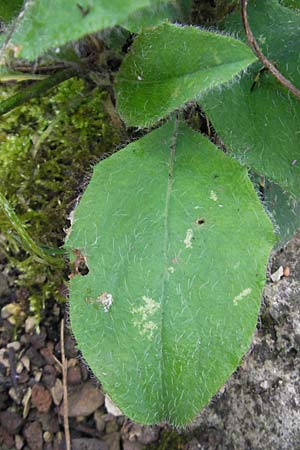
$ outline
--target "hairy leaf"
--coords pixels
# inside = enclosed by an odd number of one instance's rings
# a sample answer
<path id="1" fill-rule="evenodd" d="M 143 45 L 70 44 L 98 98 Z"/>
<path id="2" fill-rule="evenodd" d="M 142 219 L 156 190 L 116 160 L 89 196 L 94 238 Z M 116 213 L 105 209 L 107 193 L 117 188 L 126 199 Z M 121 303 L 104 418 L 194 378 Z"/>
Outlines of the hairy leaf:
<path id="1" fill-rule="evenodd" d="M 146 127 L 151 125 L 192 99 L 196 98 L 202 92 L 213 87 L 230 80 L 237 74 L 256 59 L 247 46 L 241 42 L 230 37 L 202 30 L 189 26 L 184 27 L 166 23 L 152 30 L 146 30 L 135 40 L 130 52 L 123 62 L 117 78 L 116 90 L 118 109 L 127 124 Z"/>
<path id="2" fill-rule="evenodd" d="M 154 26 L 159 24 L 163 21 L 168 20 L 172 21 L 176 19 L 180 13 L 179 8 L 176 7 L 176 4 L 170 3 L 160 4 L 148 7 L 136 12 L 129 17 L 122 25 L 127 29 L 134 33 L 138 33 L 144 28 Z"/>
<path id="3" fill-rule="evenodd" d="M 58 47 L 69 41 L 78 39 L 86 34 L 114 26 L 121 23 L 127 19 L 129 15 L 141 8 L 163 3 L 166 0 L 105 0 L 101 1 L 95 0 L 52 0 L 49 8 L 49 0 L 29 1 L 24 14 L 11 38 L 11 42 L 18 50 L 18 55 L 23 58 L 30 60 L 34 60 L 51 47 Z"/>
<path id="4" fill-rule="evenodd" d="M 252 168 L 258 173 L 267 177 L 280 185 L 283 190 L 289 191 L 296 197 L 300 198 L 300 101 L 296 98 L 277 82 L 274 77 L 265 71 L 259 72 L 262 66 L 258 63 L 250 68 L 247 74 L 243 75 L 240 83 L 225 87 L 220 91 L 209 92 L 200 102 L 226 146 L 239 160 Z M 283 74 L 293 82 L 296 86 L 300 86 L 299 55 L 300 27 L 300 16 L 289 9 L 282 6 L 275 0 L 267 0 L 260 2 L 252 2 L 249 6 L 249 19 L 253 32 L 262 48 Z M 240 16 L 234 15 L 232 19 L 227 25 L 227 30 L 236 31 L 241 29 Z"/>
<path id="5" fill-rule="evenodd" d="M 126 415 L 139 422 L 153 423 L 165 420 L 175 425 L 185 425 L 209 401 L 241 361 L 242 356 L 248 349 L 255 326 L 265 279 L 266 262 L 274 240 L 272 226 L 258 199 L 245 169 L 218 149 L 203 136 L 182 125 L 171 121 L 95 166 L 91 181 L 76 210 L 71 232 L 65 244 L 66 248 L 85 258 L 89 269 L 88 275 L 72 277 L 70 289 L 70 317 L 72 329 L 85 359 L 108 393 Z"/>
<path id="6" fill-rule="evenodd" d="M 278 237 L 278 241 L 276 244 L 276 248 L 283 246 L 300 228 L 300 199 L 297 199 L 288 192 L 284 191 L 280 186 L 272 182 L 264 177 L 252 176 L 252 180 L 257 189 L 261 191 L 261 198 L 266 209 L 270 215 L 275 225 L 275 230 Z"/>

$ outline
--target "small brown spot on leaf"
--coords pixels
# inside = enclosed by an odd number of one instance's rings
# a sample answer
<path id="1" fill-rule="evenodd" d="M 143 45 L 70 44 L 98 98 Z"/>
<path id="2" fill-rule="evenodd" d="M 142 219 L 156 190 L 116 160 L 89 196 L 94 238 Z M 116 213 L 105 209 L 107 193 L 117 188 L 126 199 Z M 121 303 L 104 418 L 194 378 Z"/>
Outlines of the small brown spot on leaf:
<path id="1" fill-rule="evenodd" d="M 70 274 L 69 275 L 69 279 L 73 278 L 76 275 L 83 275 L 81 276 L 87 275 L 89 271 L 86 258 L 81 252 L 79 249 L 74 249 L 73 251 L 75 255 L 75 259 L 73 263 L 72 264 L 72 270 Z"/>
<path id="2" fill-rule="evenodd" d="M 199 218 L 196 220 L 196 224 L 199 225 L 203 225 L 205 223 L 205 219 L 201 218 Z"/>

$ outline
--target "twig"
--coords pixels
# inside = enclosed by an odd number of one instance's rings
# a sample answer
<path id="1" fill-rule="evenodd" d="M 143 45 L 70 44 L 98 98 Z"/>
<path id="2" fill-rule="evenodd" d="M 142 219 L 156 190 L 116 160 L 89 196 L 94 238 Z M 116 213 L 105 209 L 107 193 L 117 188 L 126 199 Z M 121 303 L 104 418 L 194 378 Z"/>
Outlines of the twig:
<path id="1" fill-rule="evenodd" d="M 16 107 L 26 102 L 31 99 L 36 97 L 42 94 L 51 88 L 70 78 L 74 77 L 76 75 L 76 71 L 73 69 L 65 69 L 67 70 L 60 71 L 51 76 L 28 87 L 24 89 L 0 103 L 0 116 L 7 113 Z"/>
<path id="2" fill-rule="evenodd" d="M 53 357 L 53 358 L 58 365 L 62 372 L 62 364 L 54 354 Z"/>
<path id="3" fill-rule="evenodd" d="M 255 54 L 261 61 L 263 64 L 272 74 L 279 82 L 281 84 L 285 87 L 297 97 L 300 98 L 300 90 L 293 85 L 294 84 L 282 75 L 282 74 L 263 53 L 260 48 L 254 36 L 250 27 L 247 14 L 247 10 L 248 0 L 240 0 L 241 15 L 248 43 Z"/>
<path id="4" fill-rule="evenodd" d="M 71 450 L 70 436 L 68 416 L 68 404 L 67 381 L 67 361 L 65 357 L 64 340 L 64 319 L 62 319 L 61 324 L 61 362 L 62 368 L 63 386 L 63 390 L 64 412 L 63 416 L 64 420 L 64 426 L 66 446 L 66 450 Z"/>

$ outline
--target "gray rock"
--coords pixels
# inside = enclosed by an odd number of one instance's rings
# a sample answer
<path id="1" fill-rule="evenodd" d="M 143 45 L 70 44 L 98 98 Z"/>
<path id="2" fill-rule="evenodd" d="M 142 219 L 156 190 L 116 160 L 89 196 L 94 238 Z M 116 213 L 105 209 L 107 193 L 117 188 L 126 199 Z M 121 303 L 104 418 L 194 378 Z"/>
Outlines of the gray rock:
<path id="1" fill-rule="evenodd" d="M 266 287 L 257 330 L 253 340 L 252 348 L 241 366 L 230 379 L 222 390 L 201 413 L 192 424 L 192 429 L 197 430 L 197 437 L 200 447 L 206 450 L 293 450 L 300 449 L 300 286 L 300 237 L 296 236 L 283 250 L 273 255 L 271 262 L 271 273 L 281 266 L 290 268 L 290 277 L 284 277 L 276 283 L 269 282 Z"/>
<path id="2" fill-rule="evenodd" d="M 23 431 L 24 436 L 26 439 L 28 445 L 31 450 L 42 450 L 43 448 L 43 438 L 41 425 L 37 422 L 33 422 L 26 425 L 24 430 Z"/>
<path id="3" fill-rule="evenodd" d="M 1 297 L 8 294 L 9 290 L 9 285 L 7 276 L 2 272 L 0 272 L 0 297 Z"/>
<path id="4" fill-rule="evenodd" d="M 100 440 L 93 438 L 74 438 L 76 439 L 72 439 L 72 450 L 110 450 L 109 445 L 104 442 Z"/>
<path id="5" fill-rule="evenodd" d="M 74 387 L 68 396 L 68 413 L 69 417 L 87 416 L 95 412 L 98 408 L 104 404 L 104 396 L 100 389 L 91 382 L 86 382 L 83 386 L 81 385 Z M 63 403 L 59 410 L 59 414 L 63 416 Z"/>

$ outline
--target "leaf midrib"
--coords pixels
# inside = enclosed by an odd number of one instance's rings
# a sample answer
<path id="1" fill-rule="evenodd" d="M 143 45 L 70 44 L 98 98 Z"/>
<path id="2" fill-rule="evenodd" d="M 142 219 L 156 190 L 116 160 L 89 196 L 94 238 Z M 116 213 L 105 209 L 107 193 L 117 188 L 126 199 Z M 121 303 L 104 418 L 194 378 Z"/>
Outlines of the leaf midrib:
<path id="1" fill-rule="evenodd" d="M 165 78 L 161 80 L 140 80 L 129 78 L 118 77 L 117 82 L 120 83 L 125 83 L 143 85 L 161 85 L 166 83 L 170 81 L 179 80 L 186 77 L 191 77 L 195 75 L 203 73 L 212 71 L 216 69 L 218 70 L 222 70 L 222 68 L 231 66 L 244 61 L 248 61 L 247 66 L 243 67 L 245 68 L 257 61 L 255 57 L 252 62 L 249 62 L 249 59 L 241 59 L 234 62 L 224 64 L 214 65 L 209 68 L 201 70 L 197 70 L 189 72 L 176 76 Z"/>
<path id="2" fill-rule="evenodd" d="M 168 178 L 165 202 L 164 217 L 164 231 L 163 254 L 164 261 L 163 270 L 164 270 L 163 275 L 161 290 L 160 322 L 160 340 L 161 344 L 160 365 L 160 374 L 161 394 L 163 409 L 164 413 L 166 404 L 165 400 L 164 379 L 164 314 L 165 292 L 168 270 L 168 254 L 169 232 L 169 215 L 170 203 L 172 191 L 175 160 L 177 139 L 177 135 L 179 124 L 179 119 L 175 118 L 174 128 L 172 136 L 172 141 L 170 147 L 170 154 L 168 168 Z"/>

